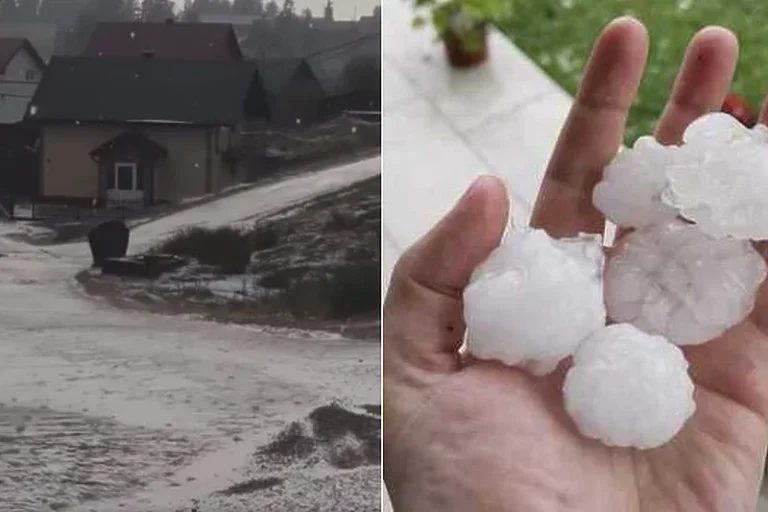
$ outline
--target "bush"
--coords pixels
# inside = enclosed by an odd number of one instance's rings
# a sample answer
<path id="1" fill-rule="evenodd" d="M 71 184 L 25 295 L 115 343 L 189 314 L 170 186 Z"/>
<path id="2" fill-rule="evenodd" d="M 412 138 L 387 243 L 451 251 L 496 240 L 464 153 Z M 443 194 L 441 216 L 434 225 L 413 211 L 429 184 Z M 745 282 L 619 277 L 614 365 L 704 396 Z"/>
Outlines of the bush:
<path id="1" fill-rule="evenodd" d="M 291 277 L 288 272 L 278 270 L 264 275 L 259 279 L 258 284 L 263 287 L 269 289 L 285 289 L 289 287 L 291 283 Z"/>
<path id="2" fill-rule="evenodd" d="M 238 274 L 243 273 L 250 262 L 252 247 L 249 235 L 244 231 L 231 227 L 227 226 L 213 229 L 197 227 L 186 229 L 177 233 L 157 247 L 154 252 L 167 254 L 171 254 L 193 258 L 202 264 L 218 267 L 221 271 L 227 274 Z"/>
<path id="3" fill-rule="evenodd" d="M 326 231 L 342 231 L 356 228 L 362 224 L 359 218 L 352 212 L 335 209 L 333 209 L 326 224 Z"/>
<path id="4" fill-rule="evenodd" d="M 343 319 L 358 315 L 375 313 L 379 311 L 381 295 L 381 283 L 380 266 L 378 261 L 370 261 L 339 268 L 323 276 L 305 278 L 292 281 L 287 289 L 282 294 L 282 299 L 286 308 L 295 318 L 320 317 L 336 319 Z"/>
<path id="5" fill-rule="evenodd" d="M 250 235 L 251 241 L 251 246 L 253 251 L 259 251 L 272 248 L 278 245 L 280 236 L 276 227 L 272 225 L 264 225 L 262 226 L 256 225 Z"/>

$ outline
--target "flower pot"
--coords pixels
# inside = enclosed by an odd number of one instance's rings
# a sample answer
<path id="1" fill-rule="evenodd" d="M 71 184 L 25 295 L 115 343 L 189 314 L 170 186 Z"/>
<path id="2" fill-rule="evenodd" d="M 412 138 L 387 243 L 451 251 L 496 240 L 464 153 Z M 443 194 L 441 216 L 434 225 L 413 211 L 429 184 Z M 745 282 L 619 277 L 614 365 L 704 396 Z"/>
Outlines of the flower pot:
<path id="1" fill-rule="evenodd" d="M 452 32 L 446 33 L 443 38 L 446 54 L 450 64 L 454 67 L 459 68 L 467 68 L 476 66 L 485 62 L 488 56 L 487 33 L 487 27 L 483 25 L 477 28 L 477 39 L 479 43 L 475 48 L 466 48 L 461 39 Z"/>

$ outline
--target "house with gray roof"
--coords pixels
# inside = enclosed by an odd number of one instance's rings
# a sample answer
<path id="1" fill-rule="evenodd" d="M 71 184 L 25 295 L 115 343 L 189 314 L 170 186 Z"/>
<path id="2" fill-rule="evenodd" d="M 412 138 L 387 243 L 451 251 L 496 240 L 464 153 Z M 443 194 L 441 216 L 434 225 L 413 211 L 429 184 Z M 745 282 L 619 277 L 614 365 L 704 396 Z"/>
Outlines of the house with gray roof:
<path id="1" fill-rule="evenodd" d="M 321 120 L 323 116 L 324 91 L 312 68 L 305 59 L 276 59 L 259 61 L 257 65 L 266 91 L 270 125 L 280 127 L 293 127 L 310 125 Z"/>
<path id="2" fill-rule="evenodd" d="M 26 119 L 40 128 L 40 196 L 50 200 L 78 202 L 153 204 L 214 193 L 244 178 L 239 146 L 240 130 L 246 119 L 267 117 L 266 93 L 256 64 L 245 62 L 138 59 L 111 59 L 80 57 L 54 57 L 29 106 Z"/>
<path id="3" fill-rule="evenodd" d="M 45 63 L 33 46 L 26 39 L 14 38 L 0 38 L 0 124 L 19 123 L 23 118 L 29 102 L 33 96 L 45 70 Z"/>

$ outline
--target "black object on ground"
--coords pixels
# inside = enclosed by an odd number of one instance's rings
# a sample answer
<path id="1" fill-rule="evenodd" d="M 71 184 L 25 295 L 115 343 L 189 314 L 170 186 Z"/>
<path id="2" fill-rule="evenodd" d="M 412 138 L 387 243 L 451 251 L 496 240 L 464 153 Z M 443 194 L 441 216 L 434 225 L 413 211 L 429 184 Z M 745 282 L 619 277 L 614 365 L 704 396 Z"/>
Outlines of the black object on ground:
<path id="1" fill-rule="evenodd" d="M 111 258 L 121 258 L 125 256 L 127 252 L 129 241 L 130 231 L 124 222 L 117 220 L 111 220 L 98 225 L 89 232 L 88 239 L 93 259 L 93 263 L 95 267 L 102 267 L 106 259 Z"/>
<path id="2" fill-rule="evenodd" d="M 174 270 L 185 264 L 186 260 L 174 255 L 149 254 L 141 256 L 129 257 L 108 258 L 103 261 L 101 266 L 103 275 L 112 275 L 125 277 L 144 278 L 152 279 L 158 277 L 164 273 Z"/>

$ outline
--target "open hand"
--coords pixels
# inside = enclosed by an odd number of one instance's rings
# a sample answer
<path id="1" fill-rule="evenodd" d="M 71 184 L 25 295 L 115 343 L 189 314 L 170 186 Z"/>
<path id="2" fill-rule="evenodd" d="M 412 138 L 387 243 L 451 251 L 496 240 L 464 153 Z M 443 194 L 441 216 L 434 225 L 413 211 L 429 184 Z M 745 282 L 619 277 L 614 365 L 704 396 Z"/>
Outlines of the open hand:
<path id="1" fill-rule="evenodd" d="M 458 351 L 463 338 L 462 293 L 472 271 L 498 244 L 507 222 L 508 200 L 503 184 L 493 177 L 479 178 L 449 214 L 435 228 L 403 255 L 394 272 L 384 310 L 384 476 L 396 512 L 468 511 L 754 511 L 765 459 L 768 407 L 768 286 L 763 286 L 752 316 L 711 343 L 685 348 L 695 386 L 696 414 L 670 443 L 650 451 L 610 448 L 580 435 L 564 411 L 561 390 L 566 364 L 546 378 L 535 378 L 519 370 L 492 362 L 463 360 Z M 646 31 L 639 22 L 625 17 L 610 24 L 596 42 L 576 99 L 548 167 L 530 223 L 558 237 L 584 232 L 603 233 L 604 219 L 592 205 L 591 192 L 605 165 L 613 158 L 621 144 L 625 122 L 643 72 L 648 48 Z M 729 90 L 738 52 L 735 36 L 722 28 L 700 30 L 691 43 L 655 135 L 662 144 L 678 143 L 688 123 L 705 113 L 718 110 Z M 760 122 L 768 120 L 764 109 Z"/>

